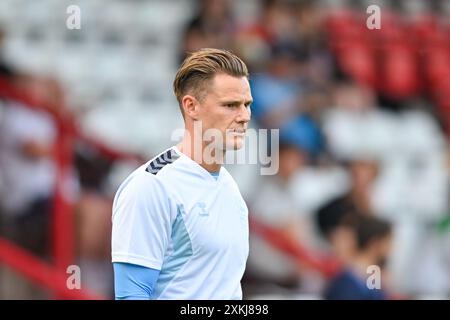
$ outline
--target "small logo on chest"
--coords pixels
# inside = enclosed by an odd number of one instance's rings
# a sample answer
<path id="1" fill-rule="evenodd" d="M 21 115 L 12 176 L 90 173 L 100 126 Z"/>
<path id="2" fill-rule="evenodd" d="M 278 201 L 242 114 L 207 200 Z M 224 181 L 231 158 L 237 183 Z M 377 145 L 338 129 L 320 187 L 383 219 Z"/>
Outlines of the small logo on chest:
<path id="1" fill-rule="evenodd" d="M 206 209 L 206 204 L 203 202 L 199 202 L 197 203 L 196 203 L 193 209 L 193 213 L 203 217 L 205 217 L 209 216 L 209 212 Z"/>

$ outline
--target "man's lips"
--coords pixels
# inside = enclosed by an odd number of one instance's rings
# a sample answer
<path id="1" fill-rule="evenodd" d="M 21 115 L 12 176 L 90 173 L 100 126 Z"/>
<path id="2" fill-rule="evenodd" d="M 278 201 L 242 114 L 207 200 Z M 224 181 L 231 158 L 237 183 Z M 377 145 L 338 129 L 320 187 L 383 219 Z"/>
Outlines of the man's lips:
<path id="1" fill-rule="evenodd" d="M 246 132 L 246 130 L 244 129 L 232 129 L 234 130 L 229 130 L 229 134 L 233 135 L 234 136 L 241 136 L 241 137 L 245 136 Z"/>

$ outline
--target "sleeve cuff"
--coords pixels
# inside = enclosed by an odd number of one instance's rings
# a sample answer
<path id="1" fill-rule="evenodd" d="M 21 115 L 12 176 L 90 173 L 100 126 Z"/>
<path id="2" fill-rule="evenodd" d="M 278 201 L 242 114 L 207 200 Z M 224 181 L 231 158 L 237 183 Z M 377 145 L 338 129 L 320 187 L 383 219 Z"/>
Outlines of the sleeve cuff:
<path id="1" fill-rule="evenodd" d="M 128 254 L 120 253 L 113 253 L 112 256 L 112 263 L 117 262 L 128 263 L 142 266 L 158 270 L 161 270 L 162 265 L 162 261 L 155 260 L 140 256 Z"/>

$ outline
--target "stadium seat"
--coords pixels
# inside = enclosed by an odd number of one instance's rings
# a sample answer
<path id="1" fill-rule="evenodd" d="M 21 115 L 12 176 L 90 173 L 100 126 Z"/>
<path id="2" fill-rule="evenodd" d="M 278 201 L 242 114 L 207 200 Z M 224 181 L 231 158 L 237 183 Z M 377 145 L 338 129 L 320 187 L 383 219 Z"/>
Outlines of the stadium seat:
<path id="1" fill-rule="evenodd" d="M 379 79 L 379 87 L 389 97 L 397 99 L 402 99 L 412 97 L 421 93 L 421 85 L 418 67 L 418 58 L 417 53 L 411 45 L 407 42 L 389 42 L 383 45 L 382 54 L 381 76 Z"/>
<path id="2" fill-rule="evenodd" d="M 433 88 L 441 82 L 449 81 L 450 77 L 450 47 L 444 46 L 436 46 L 427 48 L 425 52 L 425 59 L 424 63 L 425 73 L 426 77 L 429 82 L 429 89 L 433 90 Z"/>
<path id="3" fill-rule="evenodd" d="M 337 57 L 342 69 L 358 81 L 363 84 L 371 86 L 375 86 L 377 81 L 377 68 L 374 53 L 371 46 L 364 41 L 359 42 L 357 41 L 343 45 L 337 53 Z"/>

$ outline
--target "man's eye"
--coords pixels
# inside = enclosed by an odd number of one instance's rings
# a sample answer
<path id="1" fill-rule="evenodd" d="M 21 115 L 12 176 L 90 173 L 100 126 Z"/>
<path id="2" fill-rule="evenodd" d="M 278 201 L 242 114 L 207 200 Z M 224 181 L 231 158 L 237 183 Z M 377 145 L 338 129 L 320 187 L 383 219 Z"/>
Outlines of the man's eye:
<path id="1" fill-rule="evenodd" d="M 226 107 L 232 108 L 236 106 L 236 104 L 226 104 Z"/>

